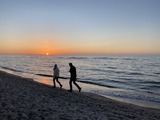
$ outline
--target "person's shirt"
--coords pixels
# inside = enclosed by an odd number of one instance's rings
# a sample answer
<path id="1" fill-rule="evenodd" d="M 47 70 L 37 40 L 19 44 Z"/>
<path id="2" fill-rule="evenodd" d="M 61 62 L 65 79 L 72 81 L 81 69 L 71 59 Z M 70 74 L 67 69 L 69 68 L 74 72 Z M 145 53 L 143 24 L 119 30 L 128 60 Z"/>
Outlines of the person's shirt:
<path id="1" fill-rule="evenodd" d="M 52 70 L 54 70 L 53 75 L 54 73 L 54 77 L 59 77 L 59 69 L 60 68 L 56 67 Z"/>
<path id="2" fill-rule="evenodd" d="M 70 69 L 70 71 L 71 77 L 72 77 L 76 78 L 77 74 L 76 76 L 76 69 L 73 65 Z"/>

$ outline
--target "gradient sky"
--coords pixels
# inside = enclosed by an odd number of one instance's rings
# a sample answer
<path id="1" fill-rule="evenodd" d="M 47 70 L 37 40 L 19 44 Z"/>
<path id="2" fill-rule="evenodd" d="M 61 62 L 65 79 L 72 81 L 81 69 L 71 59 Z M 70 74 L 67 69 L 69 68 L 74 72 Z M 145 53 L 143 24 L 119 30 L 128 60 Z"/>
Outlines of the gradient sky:
<path id="1" fill-rule="evenodd" d="M 136 53 L 144 54 L 149 53 L 160 54 L 160 0 L 0 0 L 0 54 L 43 54 L 47 53 L 52 54 L 128 54 Z"/>

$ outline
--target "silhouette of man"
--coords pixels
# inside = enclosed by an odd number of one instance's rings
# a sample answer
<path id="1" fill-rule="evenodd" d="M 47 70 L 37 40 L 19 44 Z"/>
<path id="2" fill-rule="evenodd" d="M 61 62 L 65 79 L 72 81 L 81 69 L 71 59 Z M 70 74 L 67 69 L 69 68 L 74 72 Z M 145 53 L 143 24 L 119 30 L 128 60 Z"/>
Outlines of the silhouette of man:
<path id="1" fill-rule="evenodd" d="M 79 89 L 79 93 L 81 91 L 81 87 L 76 83 L 76 77 L 77 77 L 75 65 L 74 67 L 72 63 L 69 63 L 70 69 L 69 73 L 70 71 L 70 79 L 69 83 L 70 87 L 70 91 L 69 89 L 68 91 L 72 92 L 72 82 L 73 82 L 75 86 Z"/>
<path id="2" fill-rule="evenodd" d="M 53 86 L 55 89 L 56 85 L 55 80 L 59 83 L 60 87 L 61 88 L 62 88 L 62 84 L 58 81 L 59 75 L 59 69 L 57 65 L 58 64 L 55 64 L 53 70 L 53 83 L 54 85 Z"/>

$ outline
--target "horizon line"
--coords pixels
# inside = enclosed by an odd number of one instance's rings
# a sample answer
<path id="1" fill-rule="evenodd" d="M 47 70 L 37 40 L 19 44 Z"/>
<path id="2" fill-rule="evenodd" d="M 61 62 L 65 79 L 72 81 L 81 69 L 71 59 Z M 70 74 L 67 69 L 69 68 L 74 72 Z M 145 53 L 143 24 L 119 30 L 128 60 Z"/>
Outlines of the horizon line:
<path id="1" fill-rule="evenodd" d="M 78 54 L 74 53 L 72 53 L 68 54 L 70 53 L 66 54 L 48 54 L 50 53 L 46 54 L 47 53 L 43 54 L 37 54 L 39 53 L 35 54 L 31 54 L 27 53 L 29 54 L 24 53 L 24 54 L 23 53 L 19 54 L 13 53 L 0 53 L 0 55 L 42 55 L 47 56 L 51 56 L 56 55 L 54 56 L 63 55 L 61 56 L 65 55 L 63 56 L 70 55 L 75 55 L 79 56 L 84 55 L 84 56 L 89 55 L 160 55 L 160 53 L 105 53 L 107 54 L 99 53 L 76 53 Z"/>

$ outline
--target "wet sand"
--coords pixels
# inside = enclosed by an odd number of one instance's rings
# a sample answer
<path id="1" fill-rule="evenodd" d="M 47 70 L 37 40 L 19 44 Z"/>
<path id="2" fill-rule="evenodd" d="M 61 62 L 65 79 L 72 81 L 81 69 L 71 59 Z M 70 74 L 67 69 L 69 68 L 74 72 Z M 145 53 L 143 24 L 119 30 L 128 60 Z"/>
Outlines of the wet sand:
<path id="1" fill-rule="evenodd" d="M 82 92 L 75 91 L 71 93 L 64 89 L 56 88 L 52 88 L 52 86 L 43 84 L 36 82 L 31 79 L 24 78 L 10 74 L 6 73 L 7 72 L 0 71 L 0 120 L 13 120 L 11 119 L 20 120 L 135 120 L 160 120 L 160 110 L 158 109 L 147 108 L 121 102 L 116 101 L 94 94 Z"/>

